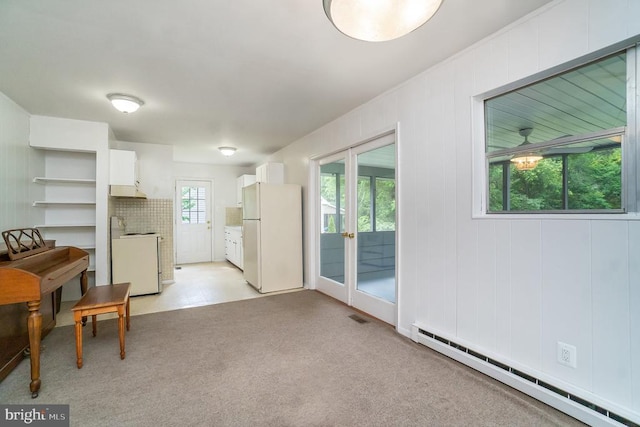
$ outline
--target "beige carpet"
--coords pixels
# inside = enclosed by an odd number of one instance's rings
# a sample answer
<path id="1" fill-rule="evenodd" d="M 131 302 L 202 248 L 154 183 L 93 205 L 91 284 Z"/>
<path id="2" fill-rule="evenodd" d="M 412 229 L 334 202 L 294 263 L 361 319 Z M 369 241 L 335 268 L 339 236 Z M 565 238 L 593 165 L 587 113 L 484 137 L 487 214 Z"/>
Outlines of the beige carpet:
<path id="1" fill-rule="evenodd" d="M 72 326 L 56 328 L 44 341 L 46 348 L 42 356 L 42 389 L 36 401 L 28 393 L 29 364 L 25 361 L 0 384 L 0 403 L 69 404 L 72 426 L 363 426 L 574 426 L 582 423 L 397 334 L 392 328 L 373 319 L 362 324 L 350 318 L 353 310 L 315 291 L 303 291 L 236 302 L 132 317 L 132 328 L 127 334 L 127 358 L 120 361 L 116 320 L 99 321 L 97 338 L 91 337 L 91 327 L 84 328 L 84 367 L 79 371 L 75 365 L 74 331 Z"/>

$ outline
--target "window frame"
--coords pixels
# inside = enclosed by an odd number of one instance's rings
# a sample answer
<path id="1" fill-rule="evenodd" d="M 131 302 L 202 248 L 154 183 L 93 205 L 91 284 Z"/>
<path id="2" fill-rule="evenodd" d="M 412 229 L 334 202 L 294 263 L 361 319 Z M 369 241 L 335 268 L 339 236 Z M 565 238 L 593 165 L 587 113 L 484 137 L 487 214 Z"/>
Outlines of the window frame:
<path id="1" fill-rule="evenodd" d="M 640 151 L 638 147 L 638 113 L 637 102 L 640 64 L 640 43 L 640 35 L 568 62 L 473 97 L 472 109 L 473 125 L 472 129 L 473 141 L 473 218 L 509 217 L 514 218 L 569 218 L 620 219 L 627 218 L 640 219 L 640 196 L 637 192 L 640 188 L 640 174 L 637 170 L 640 160 Z M 574 143 L 600 135 L 614 135 L 623 130 L 621 147 L 622 151 L 621 194 L 622 208 L 614 210 L 563 210 L 529 211 L 489 211 L 489 159 L 522 151 L 517 147 L 490 152 L 486 151 L 486 120 L 485 101 L 589 64 L 622 51 L 626 51 L 627 59 L 627 81 L 626 85 L 627 111 L 627 122 L 626 126 L 536 144 L 535 149 Z"/>

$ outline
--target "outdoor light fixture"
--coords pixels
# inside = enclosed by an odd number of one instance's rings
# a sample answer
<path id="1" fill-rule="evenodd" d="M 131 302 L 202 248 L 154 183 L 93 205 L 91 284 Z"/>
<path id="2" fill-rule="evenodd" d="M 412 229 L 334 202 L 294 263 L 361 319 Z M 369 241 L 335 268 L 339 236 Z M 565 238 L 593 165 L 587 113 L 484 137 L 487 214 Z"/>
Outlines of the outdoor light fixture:
<path id="1" fill-rule="evenodd" d="M 509 160 L 515 164 L 516 169 L 523 171 L 533 170 L 537 165 L 537 164 L 543 157 L 536 153 L 531 152 L 527 152 L 516 156 Z M 532 133 L 533 128 L 525 128 L 519 130 L 519 134 L 525 138 L 524 142 L 518 146 L 521 147 L 531 144 L 528 140 L 528 136 Z"/>
<path id="2" fill-rule="evenodd" d="M 219 150 L 223 155 L 228 157 L 233 155 L 235 153 L 236 149 L 237 148 L 231 147 L 218 147 Z"/>
<path id="3" fill-rule="evenodd" d="M 114 107 L 118 110 L 124 113 L 132 113 L 138 110 L 144 103 L 142 100 L 136 97 L 129 95 L 115 93 L 107 94 L 107 97 L 111 102 Z"/>
<path id="4" fill-rule="evenodd" d="M 387 41 L 401 37 L 413 31 L 428 21 L 438 10 L 443 0 L 323 0 L 324 9 L 328 18 L 339 31 L 350 37 L 361 40 L 374 42 Z"/>

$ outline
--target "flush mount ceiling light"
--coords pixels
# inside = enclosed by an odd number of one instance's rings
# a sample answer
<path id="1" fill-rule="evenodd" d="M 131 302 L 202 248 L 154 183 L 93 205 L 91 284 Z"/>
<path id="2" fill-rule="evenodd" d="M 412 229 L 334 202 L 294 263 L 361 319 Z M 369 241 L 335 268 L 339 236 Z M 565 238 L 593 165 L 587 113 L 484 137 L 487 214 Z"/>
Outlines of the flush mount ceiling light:
<path id="1" fill-rule="evenodd" d="M 516 169 L 523 171 L 526 171 L 534 169 L 538 163 L 543 157 L 536 153 L 531 152 L 528 152 L 517 155 L 510 160 L 515 164 Z M 531 144 L 528 140 L 528 136 L 532 133 L 533 129 L 531 128 L 524 128 L 519 130 L 519 135 L 525 137 L 524 142 L 519 145 L 519 147 L 527 146 Z"/>
<path id="2" fill-rule="evenodd" d="M 219 150 L 223 155 L 228 157 L 233 155 L 235 153 L 236 149 L 237 148 L 231 147 L 218 147 Z"/>
<path id="3" fill-rule="evenodd" d="M 374 42 L 387 41 L 401 37 L 413 31 L 428 21 L 437 11 L 443 0 L 323 0 L 324 9 L 328 18 L 339 31 L 350 37 L 361 40 Z"/>
<path id="4" fill-rule="evenodd" d="M 114 107 L 118 110 L 124 113 L 132 113 L 138 110 L 144 103 L 142 100 L 136 97 L 129 95 L 115 93 L 107 94 L 107 97 L 111 102 Z"/>

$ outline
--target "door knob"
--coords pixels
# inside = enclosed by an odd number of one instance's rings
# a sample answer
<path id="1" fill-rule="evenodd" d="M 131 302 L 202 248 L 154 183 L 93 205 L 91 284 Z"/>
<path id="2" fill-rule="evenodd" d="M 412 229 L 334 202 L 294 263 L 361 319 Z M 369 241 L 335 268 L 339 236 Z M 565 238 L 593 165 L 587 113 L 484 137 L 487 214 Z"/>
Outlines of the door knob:
<path id="1" fill-rule="evenodd" d="M 344 237 L 354 238 L 355 236 L 355 234 L 353 233 L 343 232 L 342 235 Z"/>

